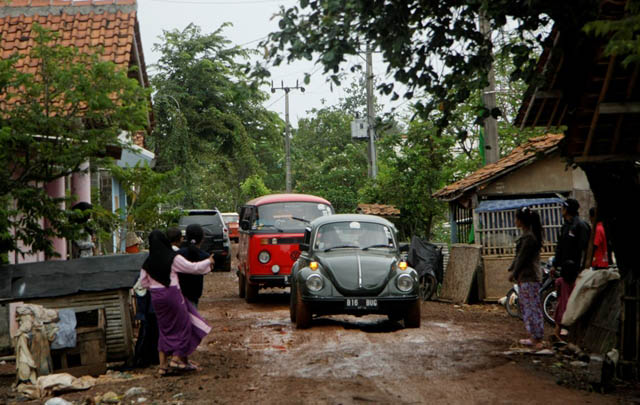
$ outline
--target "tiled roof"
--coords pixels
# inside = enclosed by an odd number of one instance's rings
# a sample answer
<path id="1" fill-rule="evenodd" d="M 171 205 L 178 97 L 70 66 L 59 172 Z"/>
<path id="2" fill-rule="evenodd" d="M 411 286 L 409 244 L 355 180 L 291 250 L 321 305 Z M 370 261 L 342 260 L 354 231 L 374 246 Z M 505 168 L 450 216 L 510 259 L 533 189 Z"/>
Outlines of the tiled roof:
<path id="1" fill-rule="evenodd" d="M 375 215 L 389 217 L 396 216 L 400 216 L 400 211 L 392 205 L 376 204 L 358 204 L 356 211 L 357 213 Z"/>
<path id="2" fill-rule="evenodd" d="M 515 169 L 531 163 L 537 159 L 539 153 L 549 153 L 556 149 L 560 141 L 564 138 L 564 134 L 548 134 L 546 135 L 529 139 L 527 142 L 517 147 L 508 155 L 494 163 L 488 164 L 462 179 L 445 187 L 433 194 L 433 197 L 443 200 L 450 201 L 455 199 L 468 190 L 490 181 Z"/>
<path id="3" fill-rule="evenodd" d="M 125 69 L 132 65 L 137 65 L 134 43 L 138 49 L 144 85 L 148 85 L 137 24 L 136 0 L 87 0 L 83 1 L 59 0 L 13 0 L 9 3 L 0 2 L 0 52 L 3 59 L 15 54 L 27 55 L 34 42 L 35 33 L 32 29 L 34 22 L 59 34 L 58 43 L 67 46 L 72 46 L 86 52 L 93 48 L 102 47 L 104 51 L 102 59 L 112 61 Z M 38 63 L 27 56 L 18 61 L 17 68 L 25 72 L 34 73 Z"/>

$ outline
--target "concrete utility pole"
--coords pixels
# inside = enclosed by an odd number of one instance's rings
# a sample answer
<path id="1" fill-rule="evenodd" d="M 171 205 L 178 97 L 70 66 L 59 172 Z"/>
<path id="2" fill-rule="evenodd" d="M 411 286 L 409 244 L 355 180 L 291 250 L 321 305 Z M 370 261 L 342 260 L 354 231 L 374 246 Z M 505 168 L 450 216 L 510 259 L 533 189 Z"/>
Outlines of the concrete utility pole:
<path id="1" fill-rule="evenodd" d="M 367 45 L 366 60 L 366 85 L 367 107 L 367 128 L 369 139 L 368 151 L 369 159 L 369 177 L 375 179 L 377 176 L 377 159 L 375 145 L 375 114 L 373 102 L 373 82 L 372 59 L 372 52 L 369 44 Z"/>
<path id="2" fill-rule="evenodd" d="M 485 159 L 487 164 L 496 162 L 500 157 L 498 142 L 497 120 L 491 115 L 484 120 Z M 492 111 L 496 106 L 495 75 L 493 67 L 493 62 L 489 67 L 488 75 L 489 85 L 484 90 L 483 97 L 484 105 L 487 110 Z M 491 42 L 491 30 L 490 23 L 487 19 L 485 14 L 481 12 L 479 19 L 479 31 Z"/>
<path id="3" fill-rule="evenodd" d="M 291 174 L 290 142 L 291 137 L 290 132 L 289 109 L 289 91 L 298 89 L 304 93 L 305 89 L 304 87 L 298 85 L 298 81 L 296 81 L 296 86 L 284 86 L 283 82 L 281 82 L 281 87 L 274 87 L 272 81 L 271 92 L 274 93 L 278 90 L 284 90 L 285 94 L 285 119 L 286 123 L 285 140 L 285 155 L 286 177 L 286 192 L 289 193 L 292 191 Z"/>

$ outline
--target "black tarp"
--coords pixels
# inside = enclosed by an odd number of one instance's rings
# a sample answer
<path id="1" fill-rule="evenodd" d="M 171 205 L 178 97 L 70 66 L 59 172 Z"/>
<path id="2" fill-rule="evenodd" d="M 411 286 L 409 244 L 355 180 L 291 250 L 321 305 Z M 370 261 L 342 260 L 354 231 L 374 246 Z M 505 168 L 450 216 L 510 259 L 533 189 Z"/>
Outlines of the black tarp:
<path id="1" fill-rule="evenodd" d="M 407 259 L 407 263 L 417 271 L 420 277 L 421 277 L 428 272 L 432 273 L 437 279 L 438 283 L 442 283 L 443 279 L 443 259 L 442 248 L 432 243 L 424 241 L 416 236 L 412 236 L 411 243 Z"/>
<path id="2" fill-rule="evenodd" d="M 0 266 L 0 301 L 12 301 L 33 298 L 58 297 L 83 292 L 89 292 L 102 291 L 132 287 L 138 278 L 142 264 L 147 257 L 147 253 L 88 257 L 64 261 L 60 260 Z"/>

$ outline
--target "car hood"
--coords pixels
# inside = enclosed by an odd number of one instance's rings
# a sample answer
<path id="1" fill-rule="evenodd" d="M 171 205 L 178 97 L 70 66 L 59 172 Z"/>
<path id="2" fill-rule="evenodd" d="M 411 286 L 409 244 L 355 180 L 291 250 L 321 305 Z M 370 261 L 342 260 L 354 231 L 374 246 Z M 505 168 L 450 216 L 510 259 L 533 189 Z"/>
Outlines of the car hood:
<path id="1" fill-rule="evenodd" d="M 384 289 L 392 274 L 393 265 L 397 260 L 396 255 L 388 252 L 366 251 L 350 249 L 338 251 L 321 253 L 316 255 L 327 276 L 342 295 L 348 296 L 377 295 Z"/>

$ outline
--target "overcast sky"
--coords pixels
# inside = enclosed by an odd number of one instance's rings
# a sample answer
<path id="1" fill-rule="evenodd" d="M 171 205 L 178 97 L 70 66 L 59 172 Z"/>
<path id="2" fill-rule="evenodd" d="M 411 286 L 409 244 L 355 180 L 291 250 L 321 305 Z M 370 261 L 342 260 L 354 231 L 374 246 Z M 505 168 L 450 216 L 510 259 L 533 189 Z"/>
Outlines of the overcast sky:
<path id="1" fill-rule="evenodd" d="M 184 29 L 188 24 L 193 23 L 201 27 L 204 33 L 211 33 L 226 22 L 233 23 L 223 33 L 232 43 L 254 49 L 258 42 L 271 32 L 277 29 L 277 18 L 271 19 L 274 14 L 278 12 L 280 5 L 290 7 L 297 3 L 296 0 L 138 0 L 138 15 L 146 64 L 150 65 L 157 62 L 159 55 L 152 51 L 153 44 L 158 42 L 163 30 Z M 290 96 L 290 117 L 293 127 L 297 126 L 297 120 L 306 116 L 309 109 L 322 107 L 322 100 L 329 105 L 335 105 L 344 94 L 342 89 L 334 86 L 332 92 L 322 73 L 322 69 L 312 62 L 301 61 L 290 65 L 282 65 L 271 69 L 274 85 L 294 86 L 297 78 L 302 86 L 305 72 L 314 73 L 310 85 L 305 86 L 307 92 L 291 91 Z M 268 109 L 278 112 L 283 119 L 285 106 L 284 92 L 278 90 L 265 105 Z M 373 72 L 377 75 L 384 75 L 386 70 L 379 56 L 374 54 Z M 399 105 L 404 102 L 400 99 L 394 103 L 386 102 L 385 111 L 389 111 L 392 105 Z M 356 65 L 358 57 L 354 56 L 349 62 Z"/>

